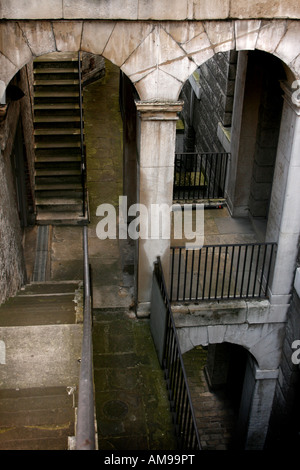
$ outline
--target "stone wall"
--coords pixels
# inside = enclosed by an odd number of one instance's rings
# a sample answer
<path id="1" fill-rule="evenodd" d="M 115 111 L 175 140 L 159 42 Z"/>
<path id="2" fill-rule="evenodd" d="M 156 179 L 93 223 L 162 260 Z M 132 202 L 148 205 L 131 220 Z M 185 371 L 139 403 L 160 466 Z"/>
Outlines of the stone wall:
<path id="1" fill-rule="evenodd" d="M 182 114 L 185 125 L 184 147 L 186 151 L 211 152 L 224 152 L 225 149 L 222 143 L 222 137 L 226 132 L 230 134 L 236 70 L 236 65 L 237 53 L 234 51 L 218 53 L 198 68 L 186 83 L 183 88 L 181 96 L 185 103 Z"/>
<path id="2" fill-rule="evenodd" d="M 172 5 L 170 9 L 170 0 L 132 0 L 124 2 L 123 0 L 105 0 L 101 1 L 89 0 L 33 0 L 29 2 L 25 0 L 0 0 L 0 18 L 17 19 L 15 18 L 36 19 L 52 18 L 57 19 L 73 19 L 82 18 L 109 19 L 146 20 L 150 19 L 161 20 L 188 20 L 243 18 L 298 18 L 300 14 L 300 6 L 298 0 L 279 0 L 275 2 L 270 0 L 259 0 L 252 2 L 245 0 L 193 0 L 172 0 Z"/>
<path id="3" fill-rule="evenodd" d="M 280 371 L 274 398 L 272 415 L 270 421 L 269 432 L 266 447 L 276 449 L 280 445 L 287 449 L 295 449 L 299 444 L 300 439 L 299 434 L 299 430 L 300 402 L 299 398 L 300 390 L 300 372 L 299 365 L 292 363 L 292 354 L 296 351 L 292 347 L 293 342 L 300 339 L 300 319 L 299 315 L 300 307 L 300 298 L 294 289 L 286 326 L 286 333 L 282 350 L 282 355 L 280 367 Z"/>
<path id="4" fill-rule="evenodd" d="M 11 158 L 11 154 L 17 123 L 17 118 L 19 114 L 20 103 L 13 103 L 9 110 L 6 120 L 10 124 L 8 128 L 10 131 L 5 140 L 1 142 L 0 161 L 0 263 L 0 303 L 6 300 L 9 296 L 13 296 L 25 281 L 25 270 L 22 243 L 22 234 L 17 207 L 14 179 L 12 171 Z"/>
<path id="5" fill-rule="evenodd" d="M 7 97 L 8 105 L 6 117 L 0 122 L 0 305 L 9 297 L 15 295 L 16 291 L 26 282 L 26 275 L 23 246 L 23 232 L 20 220 L 16 188 L 16 176 L 14 172 L 13 157 L 16 145 L 16 135 L 20 139 L 19 146 L 22 150 L 24 160 L 25 178 L 27 194 L 27 207 L 31 205 L 30 211 L 32 216 L 33 209 L 32 202 L 33 186 L 33 169 L 34 159 L 33 136 L 32 81 L 31 63 L 20 71 L 14 78 L 11 83 L 22 90 L 25 96 L 16 102 Z"/>

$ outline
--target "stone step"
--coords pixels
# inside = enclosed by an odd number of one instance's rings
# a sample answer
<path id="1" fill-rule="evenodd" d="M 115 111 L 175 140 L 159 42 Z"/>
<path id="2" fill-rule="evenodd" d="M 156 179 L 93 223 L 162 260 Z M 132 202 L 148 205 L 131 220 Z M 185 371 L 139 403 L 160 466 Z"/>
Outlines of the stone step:
<path id="1" fill-rule="evenodd" d="M 69 294 L 65 294 L 48 296 L 43 295 L 29 296 L 17 296 L 7 301 L 0 309 L 0 323 L 1 327 L 31 326 L 35 325 L 66 324 L 75 324 L 76 316 L 74 300 L 74 294 Z"/>
<path id="2" fill-rule="evenodd" d="M 55 75 L 62 75 L 74 73 L 72 74 L 78 74 L 78 67 L 73 67 L 72 65 L 69 67 L 53 67 L 52 64 L 48 68 L 44 63 L 44 67 L 35 67 L 34 72 L 35 76 L 39 74 L 46 75 L 44 74 Z"/>
<path id="3" fill-rule="evenodd" d="M 73 128 L 51 128 L 35 129 L 34 131 L 34 135 L 37 136 L 56 136 L 75 135 L 77 136 L 81 134 L 81 129 L 72 127 Z"/>
<path id="4" fill-rule="evenodd" d="M 36 180 L 37 183 L 44 181 L 52 180 L 52 177 L 56 179 L 62 177 L 67 177 L 68 179 L 72 177 L 81 177 L 81 173 L 80 169 L 71 169 L 73 168 L 65 169 L 58 169 L 57 166 L 52 169 L 46 168 L 48 169 L 42 169 L 38 168 L 35 170 Z"/>
<path id="5" fill-rule="evenodd" d="M 59 86 L 57 87 L 66 86 L 71 86 L 75 85 L 78 86 L 79 84 L 79 80 L 77 79 L 62 79 L 58 80 L 58 79 L 53 78 L 51 79 L 38 79 L 34 80 L 34 86 L 36 87 L 47 86 L 45 87 L 52 86 Z"/>
<path id="6" fill-rule="evenodd" d="M 70 167 L 75 168 L 80 168 L 81 157 L 80 154 L 71 155 L 67 155 L 63 153 L 60 154 L 37 155 L 35 160 L 36 164 L 36 170 L 41 168 L 46 169 L 52 170 L 50 169 L 56 167 L 60 169 L 64 167 L 66 169 Z"/>
<path id="7" fill-rule="evenodd" d="M 41 195 L 40 192 L 44 192 L 46 194 L 50 194 L 49 191 L 59 191 L 61 195 L 62 194 L 65 193 L 68 195 L 71 190 L 74 194 L 75 194 L 81 191 L 82 191 L 82 186 L 81 184 L 71 183 L 73 182 L 69 183 L 67 181 L 63 184 L 55 183 L 55 182 L 47 184 L 36 184 L 35 187 L 37 192 Z"/>
<path id="8" fill-rule="evenodd" d="M 59 149 L 68 148 L 80 148 L 81 146 L 81 142 L 73 141 L 56 142 L 52 140 L 53 141 L 47 142 L 36 142 L 33 146 L 37 149 L 54 149 L 61 148 Z"/>
<path id="9" fill-rule="evenodd" d="M 11 389 L 0 390 L 0 450 L 68 450 L 68 438 L 75 435 L 75 420 L 76 390 L 74 396 L 75 401 L 73 401 L 73 395 L 69 394 L 66 387 L 49 387 L 45 388 Z"/>
<path id="10" fill-rule="evenodd" d="M 49 111 L 52 109 L 56 111 L 59 110 L 64 110 L 62 111 L 71 110 L 79 110 L 80 108 L 79 104 L 77 103 L 55 103 L 51 102 L 53 103 L 35 103 L 34 108 L 35 112 L 40 110 L 44 110 Z"/>
<path id="11" fill-rule="evenodd" d="M 77 225 L 82 226 L 88 224 L 88 219 L 82 215 L 82 209 L 77 211 L 67 211 L 67 210 L 59 212 L 60 211 L 51 211 L 51 207 L 47 210 L 39 210 L 39 211 L 36 217 L 36 223 L 39 225 Z"/>
<path id="12" fill-rule="evenodd" d="M 49 99 L 62 98 L 66 98 L 70 97 L 73 98 L 78 98 L 79 96 L 79 91 L 57 91 L 46 90 L 42 91 L 36 91 L 34 94 L 35 98 L 45 98 Z"/>
<path id="13" fill-rule="evenodd" d="M 52 115 L 53 116 L 46 114 L 48 115 L 36 115 L 34 118 L 34 124 L 64 123 L 75 123 L 80 122 L 80 116 L 78 115 L 60 115 L 62 116 Z"/>
<path id="14" fill-rule="evenodd" d="M 79 287 L 79 281 L 62 281 L 58 282 L 52 281 L 46 282 L 33 282 L 28 284 L 17 293 L 18 297 L 39 295 L 43 295 L 45 296 L 51 294 L 59 295 L 60 294 L 71 294 L 75 295 L 75 293 Z"/>

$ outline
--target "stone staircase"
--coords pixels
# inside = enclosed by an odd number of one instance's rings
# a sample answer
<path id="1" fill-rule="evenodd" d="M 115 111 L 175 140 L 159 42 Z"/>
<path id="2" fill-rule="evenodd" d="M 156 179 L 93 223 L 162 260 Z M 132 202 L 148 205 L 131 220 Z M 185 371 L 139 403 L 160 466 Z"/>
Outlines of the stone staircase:
<path id="1" fill-rule="evenodd" d="M 80 100 L 78 66 L 78 55 L 71 53 L 52 53 L 34 60 L 34 128 L 35 150 L 35 185 L 36 219 L 37 224 L 83 224 L 87 222 L 83 215 L 83 191 L 81 171 L 81 159 Z"/>
<path id="2" fill-rule="evenodd" d="M 0 450 L 66 450 L 71 447 L 75 433 L 75 421 L 82 338 L 82 297 L 80 284 L 76 282 L 45 282 L 29 284 L 14 297 L 10 299 L 0 307 L 0 338 L 5 347 L 5 360 L 0 361 Z"/>

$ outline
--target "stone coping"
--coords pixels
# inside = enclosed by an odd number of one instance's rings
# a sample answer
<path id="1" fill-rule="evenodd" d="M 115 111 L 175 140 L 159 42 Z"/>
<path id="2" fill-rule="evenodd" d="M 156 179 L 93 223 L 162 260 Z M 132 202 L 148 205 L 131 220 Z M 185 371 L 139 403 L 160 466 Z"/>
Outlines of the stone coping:
<path id="1" fill-rule="evenodd" d="M 5 19 L 101 19 L 114 20 L 118 19 L 135 20 L 199 20 L 230 19 L 243 19 L 300 18 L 300 5 L 298 0 L 279 0 L 275 2 L 260 0 L 252 3 L 247 0 L 197 0 L 155 0 L 150 2 L 146 0 L 132 0 L 125 2 L 121 0 L 104 0 L 95 2 L 94 0 L 32 0 L 28 2 L 24 0 L 0 0 L 0 18 Z"/>

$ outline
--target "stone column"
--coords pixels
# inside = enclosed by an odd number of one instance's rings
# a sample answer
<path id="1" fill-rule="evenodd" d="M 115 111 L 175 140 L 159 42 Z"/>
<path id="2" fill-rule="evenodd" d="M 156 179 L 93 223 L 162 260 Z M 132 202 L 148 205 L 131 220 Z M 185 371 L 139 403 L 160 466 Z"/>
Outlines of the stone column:
<path id="1" fill-rule="evenodd" d="M 267 434 L 272 407 L 274 394 L 279 371 L 278 369 L 274 370 L 261 370 L 257 368 L 254 372 L 255 383 L 250 406 L 250 411 L 246 436 L 246 440 L 244 450 L 263 450 Z"/>
<path id="2" fill-rule="evenodd" d="M 175 147 L 176 131 L 176 122 L 183 105 L 182 101 L 169 102 L 161 101 L 137 101 L 136 104 L 140 119 L 138 121 L 140 128 L 138 132 L 138 202 L 146 207 L 149 215 L 153 204 L 166 204 L 171 208 L 173 199 L 173 182 Z M 148 238 L 139 237 L 138 242 L 137 281 L 137 316 L 148 316 L 150 312 L 150 306 L 153 266 L 157 256 L 160 256 L 167 281 L 169 274 L 170 239 L 152 239 L 149 233 Z M 141 214 L 141 226 L 147 224 L 143 214 Z"/>
<path id="3" fill-rule="evenodd" d="M 284 321 L 288 305 L 295 272 L 297 254 L 298 252 L 298 242 L 300 230 L 300 219 L 298 215 L 300 212 L 300 194 L 299 190 L 300 172 L 300 107 L 293 102 L 293 91 L 286 83 L 282 83 L 282 87 L 284 91 L 284 101 L 279 139 L 270 205 L 266 238 L 267 241 L 276 241 L 278 245 L 273 277 L 270 286 L 270 296 L 271 304 L 279 306 L 282 313 L 282 321 Z"/>

